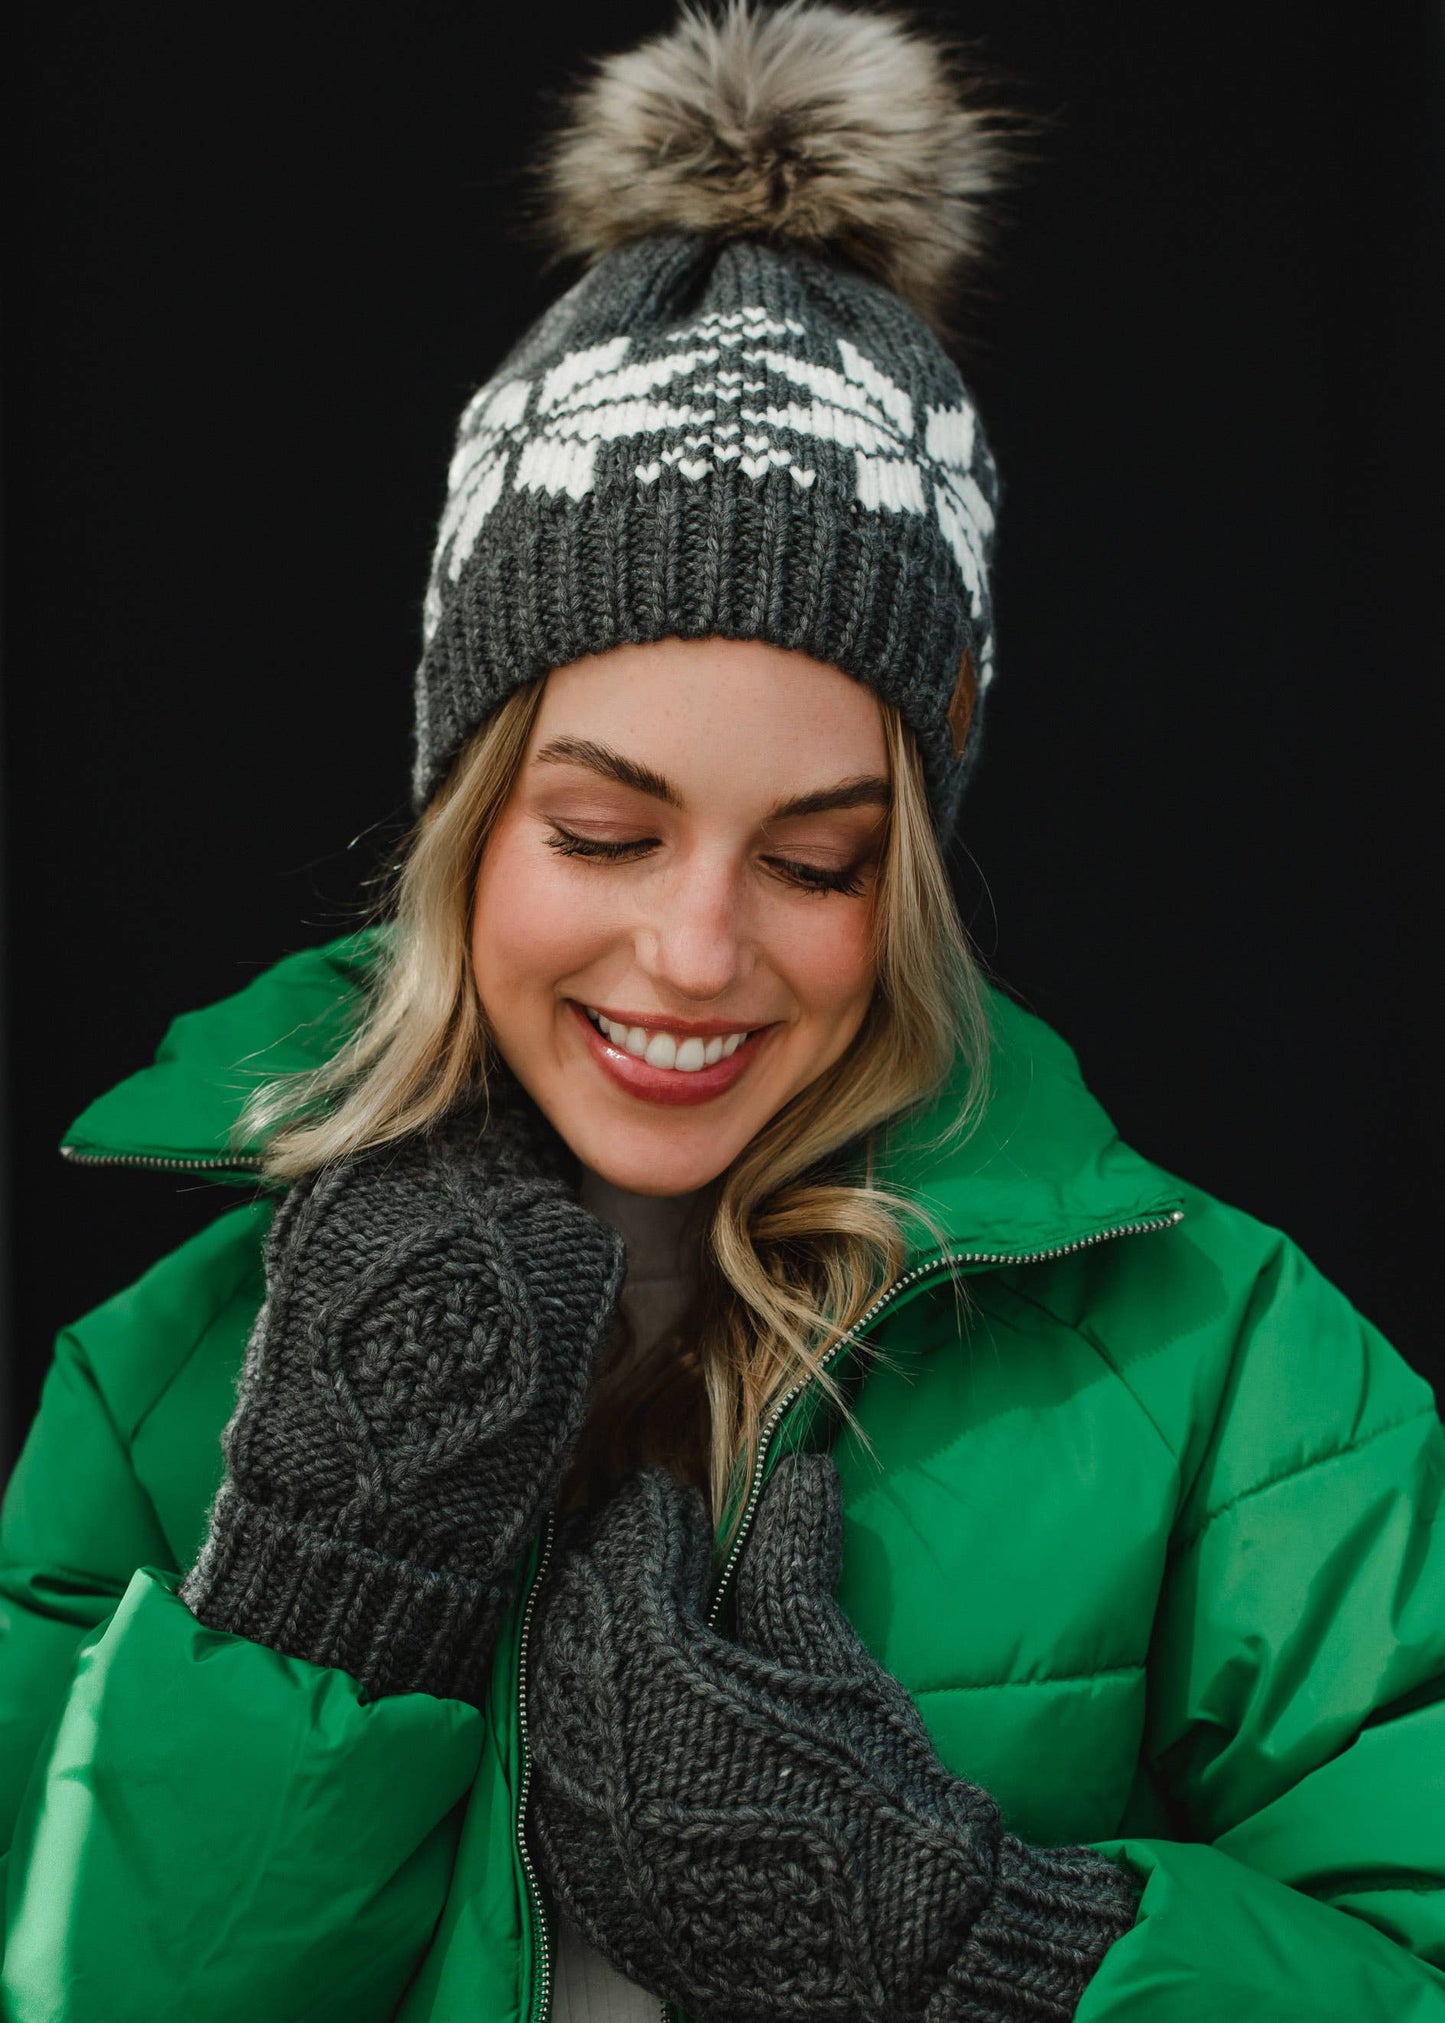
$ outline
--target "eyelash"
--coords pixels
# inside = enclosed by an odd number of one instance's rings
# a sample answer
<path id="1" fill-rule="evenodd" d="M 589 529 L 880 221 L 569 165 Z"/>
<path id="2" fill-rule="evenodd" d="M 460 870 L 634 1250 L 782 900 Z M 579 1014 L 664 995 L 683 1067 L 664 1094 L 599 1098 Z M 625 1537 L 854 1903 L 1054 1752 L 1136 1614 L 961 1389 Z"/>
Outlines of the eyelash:
<path id="1" fill-rule="evenodd" d="M 858 897 L 864 890 L 856 866 L 836 873 L 778 858 L 770 858 L 768 862 L 781 868 L 788 880 L 805 891 L 820 895 L 835 893 Z M 616 861 L 632 858 L 651 847 L 650 841 L 610 842 L 582 838 L 554 823 L 554 833 L 546 839 L 547 845 L 562 855 Z"/>

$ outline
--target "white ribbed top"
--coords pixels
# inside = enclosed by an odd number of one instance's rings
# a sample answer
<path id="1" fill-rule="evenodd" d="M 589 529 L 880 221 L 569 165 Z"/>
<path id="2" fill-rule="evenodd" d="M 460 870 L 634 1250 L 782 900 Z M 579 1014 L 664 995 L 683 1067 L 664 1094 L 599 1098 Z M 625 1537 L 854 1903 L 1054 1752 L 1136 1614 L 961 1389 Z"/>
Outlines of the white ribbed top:
<path id="1" fill-rule="evenodd" d="M 643 1353 L 682 1316 L 695 1288 L 698 1233 L 692 1217 L 700 1197 L 696 1193 L 673 1197 L 641 1196 L 614 1187 L 592 1169 L 583 1167 L 580 1193 L 582 1205 L 621 1231 L 628 1253 L 628 1273 L 621 1303 L 631 1325 L 635 1352 Z M 553 1939 L 551 2023 L 658 2023 L 661 1999 L 624 1976 L 550 1905 Z"/>

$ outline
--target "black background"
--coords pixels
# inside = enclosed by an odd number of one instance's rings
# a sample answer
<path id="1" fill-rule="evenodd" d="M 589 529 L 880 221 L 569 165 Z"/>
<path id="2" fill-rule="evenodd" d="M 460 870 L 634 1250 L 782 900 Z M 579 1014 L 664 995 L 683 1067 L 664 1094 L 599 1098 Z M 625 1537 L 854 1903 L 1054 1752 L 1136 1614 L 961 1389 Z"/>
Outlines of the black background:
<path id="1" fill-rule="evenodd" d="M 1000 660 L 985 755 L 966 813 L 962 903 L 993 969 L 1070 1038 L 1125 1135 L 1161 1163 L 1288 1230 L 1438 1385 L 1435 857 L 1441 661 L 1442 49 L 1436 9 L 1083 7 L 983 0 L 922 16 L 971 38 L 1041 130 L 1027 182 L 1000 206 L 997 260 L 973 307 L 965 359 L 1006 483 L 997 562 Z M 171 1015 L 236 988 L 286 951 L 342 932 L 406 817 L 410 692 L 424 580 L 455 414 L 513 337 L 564 285 L 514 226 L 518 164 L 579 56 L 663 25 L 668 8 L 635 0 L 594 11 L 350 2 L 285 10 L 55 4 L 33 12 L 9 67 L 10 196 L 4 251 L 6 1033 L 9 1435 L 27 1425 L 55 1333 L 237 1197 L 163 1176 L 64 1168 L 54 1145 L 86 1101 L 147 1060 Z"/>

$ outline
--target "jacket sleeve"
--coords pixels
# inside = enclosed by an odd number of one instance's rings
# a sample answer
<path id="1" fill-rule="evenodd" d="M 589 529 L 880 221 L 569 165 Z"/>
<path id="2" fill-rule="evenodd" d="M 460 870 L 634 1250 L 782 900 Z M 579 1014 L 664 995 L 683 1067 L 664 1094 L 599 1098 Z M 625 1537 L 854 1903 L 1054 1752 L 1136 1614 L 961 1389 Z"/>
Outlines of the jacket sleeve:
<path id="1" fill-rule="evenodd" d="M 8 1847 L 23 1793 L 42 1740 L 67 1691 L 77 1649 L 86 1634 L 108 1622 L 137 1564 L 166 1562 L 169 1551 L 154 1511 L 134 1476 L 126 1445 L 97 1386 L 76 1332 L 67 1328 L 58 1338 L 37 1414 L 11 1479 L 0 1518 L 0 1847 Z"/>
<path id="2" fill-rule="evenodd" d="M 5 1912 L 0 2010 L 9 2023 L 255 2022 L 257 2017 L 362 2023 L 391 2016 L 430 1941 L 445 1901 L 465 1799 L 478 1767 L 484 1721 L 472 1705 L 417 1693 L 370 1702 L 350 1675 L 200 1626 L 176 1595 L 182 1571 L 131 1457 L 138 1390 L 178 1381 L 198 1327 L 194 1298 L 176 1297 L 185 1257 L 177 1252 L 133 1288 L 62 1334 L 0 1518 L 0 1826 L 13 1838 L 0 1870 Z"/>
<path id="3" fill-rule="evenodd" d="M 1145 1756 L 1181 1838 L 1125 1838 L 1092 1843 L 1140 1872 L 1145 1885 L 1137 1924 L 1108 1951 L 1077 2012 L 1077 2023 L 1213 2023 L 1230 2016 L 1262 2023 L 1445 2023 L 1445 1438 L 1430 1387 L 1289 1244 L 1282 1241 L 1260 1277 L 1215 1420 L 1176 1523 L 1151 1651 Z"/>

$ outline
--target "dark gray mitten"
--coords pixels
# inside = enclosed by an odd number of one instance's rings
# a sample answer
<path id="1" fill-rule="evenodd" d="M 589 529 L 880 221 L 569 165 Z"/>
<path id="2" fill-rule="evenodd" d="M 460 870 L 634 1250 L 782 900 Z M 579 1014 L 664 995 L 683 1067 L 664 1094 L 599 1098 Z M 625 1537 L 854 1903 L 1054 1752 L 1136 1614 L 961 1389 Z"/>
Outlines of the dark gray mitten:
<path id="1" fill-rule="evenodd" d="M 266 1242 L 266 1296 L 249 1341 L 236 1409 L 221 1439 L 226 1468 L 200 1556 L 178 1591 L 200 1622 L 352 1674 L 376 1697 L 416 1690 L 482 1702 L 495 1634 L 512 1594 L 514 1566 L 555 1495 L 583 1423 L 595 1361 L 611 1330 L 626 1263 L 621 1236 L 574 1200 L 565 1145 L 518 1084 L 498 1074 L 491 1115 L 456 1109 L 430 1129 L 323 1169 L 299 1182 L 280 1203 Z"/>
<path id="2" fill-rule="evenodd" d="M 564 1913 L 628 1976 L 712 2023 L 864 2023 L 1064 2023 L 1109 1945 L 1135 1922 L 1139 1888 L 1131 1874 L 1088 1847 L 1034 1848 L 1003 1831 L 993 1797 L 945 1768 L 907 1691 L 872 1658 L 835 1599 L 842 1525 L 836 1469 L 826 1454 L 779 1461 L 739 1566 L 736 1643 L 704 1626 L 711 1538 L 701 1496 L 653 1466 L 637 1470 L 598 1513 L 564 1527 L 565 1552 L 539 1606 L 531 1653 L 530 1733 L 535 1762 L 529 1816 L 537 1863 Z"/>

